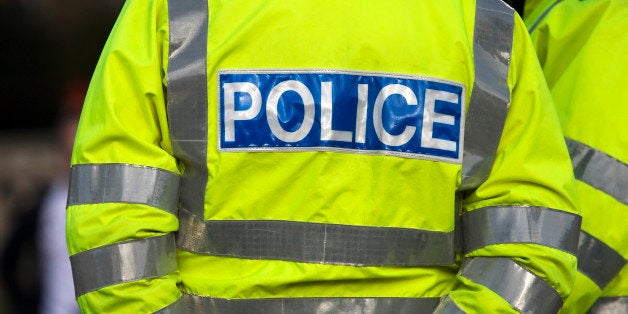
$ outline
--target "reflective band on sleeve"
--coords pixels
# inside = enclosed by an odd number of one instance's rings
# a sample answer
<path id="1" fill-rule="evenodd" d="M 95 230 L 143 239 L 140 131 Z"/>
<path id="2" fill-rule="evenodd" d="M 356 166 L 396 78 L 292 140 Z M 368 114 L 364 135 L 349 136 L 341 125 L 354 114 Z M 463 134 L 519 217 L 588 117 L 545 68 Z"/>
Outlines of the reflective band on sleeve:
<path id="1" fill-rule="evenodd" d="M 177 244 L 179 248 L 198 254 L 254 259 L 265 259 L 326 264 L 382 266 L 447 265 L 454 264 L 453 232 L 440 232 L 403 228 L 361 226 L 269 220 L 216 220 L 204 221 L 181 208 L 180 213 L 180 230 L 177 236 Z"/>
<path id="2" fill-rule="evenodd" d="M 464 244 L 464 252 L 469 252 L 489 245 L 509 243 L 527 243 L 538 244 L 558 249 L 576 255 L 581 221 L 581 217 L 572 213 L 541 207 L 509 206 L 501 207 L 488 207 L 477 209 L 462 215 L 462 224 Z"/>
<path id="3" fill-rule="evenodd" d="M 207 74 L 206 64 L 208 5 L 207 1 L 187 0 L 168 1 L 169 27 L 169 57 L 167 74 L 168 120 L 173 151 L 176 158 L 184 162 L 185 166 L 185 171 L 182 177 L 181 192 L 181 203 L 183 207 L 192 209 L 198 214 L 202 214 L 204 207 L 204 199 L 207 180 L 207 133 L 208 129 L 207 106 Z"/>
<path id="4" fill-rule="evenodd" d="M 447 294 L 440 302 L 440 303 L 434 312 L 436 314 L 461 314 L 466 313 L 460 309 L 453 299 L 448 295 Z"/>
<path id="5" fill-rule="evenodd" d="M 600 297 L 587 312 L 589 314 L 607 314 L 624 313 L 628 313 L 628 296 L 624 296 L 620 297 Z"/>
<path id="6" fill-rule="evenodd" d="M 163 314 L 188 313 L 192 314 L 211 313 L 235 314 L 244 313 L 253 313 L 266 314 L 285 313 L 314 314 L 323 313 L 360 313 L 364 314 L 395 313 L 432 313 L 438 304 L 440 298 L 289 298 L 255 299 L 228 299 L 205 297 L 196 295 L 184 294 L 180 300 L 156 313 Z"/>
<path id="7" fill-rule="evenodd" d="M 163 236 L 154 237 L 109 245 L 86 251 L 70 256 L 76 295 L 77 297 L 91 291 L 112 285 L 133 281 L 167 275 L 177 270 L 176 253 L 174 236 L 171 234 Z"/>
<path id="8" fill-rule="evenodd" d="M 510 303 L 513 308 L 525 313 L 556 313 L 562 306 L 562 299 L 558 292 L 549 284 L 509 258 L 499 258 L 475 257 L 464 261 L 461 270 L 461 275 L 476 283 L 480 284 L 490 289 L 497 294 Z"/>
<path id="9" fill-rule="evenodd" d="M 512 39 L 514 27 L 514 10 L 500 0 L 477 0 L 476 5 L 474 38 L 473 42 L 475 79 L 465 124 L 463 166 L 461 190 L 468 190 L 476 188 L 485 181 L 492 167 L 505 122 L 510 101 L 510 91 L 507 83 L 512 45 Z"/>
<path id="10" fill-rule="evenodd" d="M 628 205 L 628 165 L 608 155 L 603 152 L 572 139 L 566 138 L 567 144 L 571 158 L 576 179 L 584 182 L 602 191 L 611 196 L 623 204 Z"/>
<path id="11" fill-rule="evenodd" d="M 617 252 L 603 242 L 581 230 L 578 246 L 578 270 L 593 281 L 603 290 L 606 286 L 617 274 L 624 266 L 626 262 L 622 255 Z"/>
<path id="12" fill-rule="evenodd" d="M 188 314 L 201 313 L 211 313 L 207 311 L 203 311 L 197 312 L 199 310 L 195 310 L 195 304 L 187 300 L 185 292 L 181 297 L 171 304 L 162 309 L 158 311 L 154 312 L 154 314 L 180 314 L 184 313 Z M 219 313 L 218 311 L 213 313 Z M 193 297 L 198 297 L 197 295 Z"/>
<path id="13" fill-rule="evenodd" d="M 178 207 L 179 175 L 165 170 L 150 167 L 126 164 L 79 164 L 71 167 L 71 178 L 68 199 L 68 205 L 93 204 L 114 202 L 143 204 L 162 209 L 175 215 Z"/>

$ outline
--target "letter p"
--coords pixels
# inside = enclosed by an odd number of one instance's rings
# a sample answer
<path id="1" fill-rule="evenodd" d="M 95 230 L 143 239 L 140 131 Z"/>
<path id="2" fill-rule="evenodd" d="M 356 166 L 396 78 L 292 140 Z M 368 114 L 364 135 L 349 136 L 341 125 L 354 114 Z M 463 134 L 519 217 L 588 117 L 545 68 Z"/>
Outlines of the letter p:
<path id="1" fill-rule="evenodd" d="M 225 141 L 231 142 L 235 141 L 235 120 L 249 120 L 255 118 L 260 112 L 262 105 L 262 99 L 260 90 L 252 83 L 246 82 L 239 82 L 235 83 L 226 83 L 223 85 L 224 99 L 224 131 Z M 247 109 L 240 110 L 236 110 L 235 93 L 245 93 L 250 96 L 251 102 Z M 244 97 L 240 97 L 239 101 L 245 99 Z"/>

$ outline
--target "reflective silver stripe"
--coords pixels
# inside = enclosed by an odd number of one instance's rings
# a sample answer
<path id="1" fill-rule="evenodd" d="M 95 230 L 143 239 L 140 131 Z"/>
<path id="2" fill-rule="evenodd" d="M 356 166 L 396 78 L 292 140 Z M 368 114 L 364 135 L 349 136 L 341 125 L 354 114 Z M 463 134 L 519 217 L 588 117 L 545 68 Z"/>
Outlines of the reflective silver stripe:
<path id="1" fill-rule="evenodd" d="M 179 212 L 180 229 L 177 239 L 177 247 L 194 253 L 218 256 L 227 256 L 250 259 L 265 259 L 326 264 L 382 266 L 447 265 L 454 264 L 453 232 L 440 232 L 402 228 L 361 226 L 269 220 L 212 220 L 206 221 L 193 215 L 182 208 Z"/>
<path id="2" fill-rule="evenodd" d="M 462 216 L 461 218 L 462 206 L 463 192 L 457 191 L 455 194 L 455 200 L 454 207 L 455 205 L 454 218 L 454 248 L 457 255 L 461 254 L 463 249 L 462 230 Z"/>
<path id="3" fill-rule="evenodd" d="M 547 15 L 556 5 L 562 1 L 563 0 L 557 0 L 549 6 L 536 20 L 533 24 L 533 25 L 529 27 L 528 31 L 531 33 L 535 30 L 538 25 Z"/>
<path id="4" fill-rule="evenodd" d="M 572 213 L 541 207 L 509 206 L 501 207 L 488 207 L 477 209 L 462 215 L 462 224 L 464 244 L 464 252 L 469 252 L 489 245 L 507 243 L 527 243 L 538 244 L 562 250 L 576 256 L 581 221 L 581 217 Z"/>
<path id="5" fill-rule="evenodd" d="M 616 276 L 626 263 L 626 261 L 623 256 L 607 245 L 603 242 L 581 230 L 578 246 L 578 270 L 593 281 L 603 290 L 610 281 Z"/>
<path id="6" fill-rule="evenodd" d="M 75 288 L 76 297 L 94 290 L 121 283 L 162 276 L 169 274 L 177 270 L 176 253 L 174 236 L 169 233 L 168 235 L 148 238 L 109 245 L 86 251 L 70 256 Z"/>
<path id="7" fill-rule="evenodd" d="M 72 166 L 68 201 L 68 205 L 93 204 L 113 202 L 142 204 L 159 208 L 176 215 L 178 205 L 179 175 L 165 170 L 150 167 L 126 164 L 80 164 Z"/>
<path id="8" fill-rule="evenodd" d="M 600 297 L 594 304 L 587 312 L 591 314 L 611 314 L 628 313 L 628 296 L 623 296 L 619 297 Z"/>
<path id="9" fill-rule="evenodd" d="M 512 307 L 522 312 L 529 313 L 556 313 L 562 306 L 562 299 L 558 292 L 549 284 L 512 260 L 508 258 L 499 258 L 475 257 L 464 261 L 461 270 L 463 276 L 490 289 L 497 294 L 510 303 Z"/>
<path id="10" fill-rule="evenodd" d="M 603 152 L 572 139 L 566 138 L 567 144 L 571 158 L 575 175 L 577 179 L 586 183 L 604 192 L 613 197 L 623 204 L 628 205 L 628 165 L 608 155 Z"/>
<path id="11" fill-rule="evenodd" d="M 228 299 L 205 297 L 196 295 L 184 294 L 181 299 L 170 306 L 158 312 L 159 314 L 182 313 L 257 313 L 261 314 L 292 313 L 306 314 L 311 313 L 359 313 L 366 314 L 371 313 L 375 314 L 384 313 L 432 313 L 439 303 L 439 298 L 362 298 L 283 298 L 255 299 Z"/>
<path id="12" fill-rule="evenodd" d="M 443 297 L 438 306 L 434 312 L 436 314 L 461 314 L 466 313 L 460 309 L 453 299 L 448 295 L 445 295 L 447 296 Z"/>
<path id="13" fill-rule="evenodd" d="M 204 199 L 208 173 L 206 160 L 207 150 L 208 112 L 206 55 L 207 35 L 208 5 L 207 1 L 189 0 L 168 1 L 169 27 L 169 57 L 167 75 L 168 118 L 170 134 L 174 155 L 185 164 L 185 171 L 182 178 L 181 191 L 181 206 L 194 210 L 196 214 L 202 214 L 204 207 Z"/>
<path id="14" fill-rule="evenodd" d="M 476 5 L 474 38 L 473 42 L 475 78 L 465 125 L 462 182 L 460 189 L 465 190 L 474 189 L 486 180 L 491 170 L 506 118 L 510 101 L 510 93 L 508 85 L 508 74 L 512 45 L 512 39 L 514 27 L 514 10 L 501 0 L 477 0 Z"/>

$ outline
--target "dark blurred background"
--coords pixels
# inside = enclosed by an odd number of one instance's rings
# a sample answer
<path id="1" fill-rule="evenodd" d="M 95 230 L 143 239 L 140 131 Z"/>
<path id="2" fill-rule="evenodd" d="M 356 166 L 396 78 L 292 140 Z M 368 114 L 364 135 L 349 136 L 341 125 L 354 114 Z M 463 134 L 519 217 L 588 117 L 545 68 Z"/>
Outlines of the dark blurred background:
<path id="1" fill-rule="evenodd" d="M 80 110 L 86 86 L 108 35 L 125 0 L 0 0 L 0 162 L 0 267 L 0 313 L 38 313 L 42 291 L 42 261 L 37 249 L 37 237 L 42 199 L 57 176 L 66 171 L 69 165 L 66 139 L 73 135 L 72 124 L 76 121 L 74 117 Z"/>

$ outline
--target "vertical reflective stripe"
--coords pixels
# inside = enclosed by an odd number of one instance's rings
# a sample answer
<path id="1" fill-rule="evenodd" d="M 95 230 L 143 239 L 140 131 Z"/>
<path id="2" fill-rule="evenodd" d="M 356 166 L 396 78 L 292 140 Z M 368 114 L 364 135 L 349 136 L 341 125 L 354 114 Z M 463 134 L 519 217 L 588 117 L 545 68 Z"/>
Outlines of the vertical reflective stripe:
<path id="1" fill-rule="evenodd" d="M 126 164 L 81 164 L 72 166 L 68 202 L 68 206 L 84 204 L 92 204 L 113 202 L 142 204 L 159 208 L 176 215 L 178 204 L 179 176 L 171 172 L 156 168 Z"/>
<path id="2" fill-rule="evenodd" d="M 511 206 L 487 207 L 478 209 L 465 213 L 462 217 L 462 224 L 464 244 L 464 252 L 469 252 L 489 245 L 507 243 L 527 243 L 538 244 L 558 249 L 576 255 L 581 221 L 581 217 L 572 213 L 541 207 Z"/>
<path id="3" fill-rule="evenodd" d="M 205 297 L 196 295 L 184 294 L 181 299 L 170 306 L 158 312 L 159 314 L 182 313 L 232 313 L 236 314 L 245 313 L 273 314 L 280 313 L 316 314 L 321 313 L 360 313 L 365 314 L 396 313 L 432 313 L 439 303 L 439 298 L 340 298 L 289 298 L 255 299 L 228 299 Z"/>
<path id="4" fill-rule="evenodd" d="M 578 246 L 578 270 L 593 281 L 603 290 L 606 286 L 619 272 L 624 266 L 626 262 L 622 255 L 617 252 L 603 242 L 581 230 Z"/>
<path id="5" fill-rule="evenodd" d="M 506 118 L 510 101 L 510 91 L 508 85 L 508 73 L 511 55 L 514 26 L 514 13 L 513 9 L 500 0 L 477 0 L 476 5 L 474 39 L 473 43 L 475 79 L 465 124 L 463 166 L 461 190 L 475 189 L 486 180 L 491 170 Z"/>
<path id="6" fill-rule="evenodd" d="M 575 175 L 577 179 L 586 183 L 602 191 L 611 196 L 623 204 L 628 205 L 628 165 L 610 156 L 603 152 L 575 140 L 566 138 L 567 144 L 571 158 Z"/>
<path id="7" fill-rule="evenodd" d="M 208 127 L 207 68 L 206 64 L 208 5 L 207 1 L 189 0 L 168 1 L 169 27 L 170 38 L 169 45 L 169 57 L 167 75 L 168 119 L 172 145 L 175 157 L 183 162 L 185 166 L 181 187 L 181 205 L 201 215 L 203 211 L 205 191 L 207 180 L 207 135 Z"/>
<path id="8" fill-rule="evenodd" d="M 587 312 L 591 314 L 611 314 L 628 313 L 628 296 L 622 296 L 620 297 L 600 297 Z"/>
<path id="9" fill-rule="evenodd" d="M 462 210 L 462 206 L 463 192 L 457 191 L 455 195 L 455 199 L 454 226 L 454 251 L 457 255 L 462 253 L 463 249 L 463 244 L 462 219 L 461 214 Z"/>
<path id="10" fill-rule="evenodd" d="M 440 302 L 440 303 L 434 312 L 436 314 L 461 314 L 466 313 L 460 309 L 453 299 L 448 295 L 446 295 Z"/>
<path id="11" fill-rule="evenodd" d="M 104 246 L 70 256 L 76 295 L 77 297 L 94 290 L 116 284 L 167 275 L 176 271 L 177 267 L 175 243 L 173 234 L 148 238 Z"/>
<path id="12" fill-rule="evenodd" d="M 528 31 L 531 33 L 534 31 L 539 24 L 556 5 L 562 1 L 563 0 L 557 0 L 549 6 L 536 20 L 533 24 L 533 25 L 529 27 Z"/>
<path id="13" fill-rule="evenodd" d="M 522 312 L 529 313 L 556 313 L 562 306 L 562 299 L 558 292 L 549 284 L 509 258 L 498 258 L 477 257 L 464 260 L 461 270 L 463 276 L 474 282 L 482 285 L 490 289 L 497 294 L 510 303 L 512 307 Z"/>

